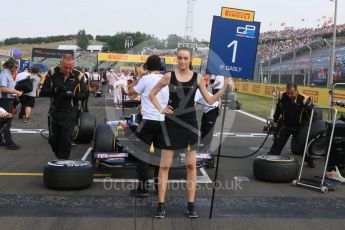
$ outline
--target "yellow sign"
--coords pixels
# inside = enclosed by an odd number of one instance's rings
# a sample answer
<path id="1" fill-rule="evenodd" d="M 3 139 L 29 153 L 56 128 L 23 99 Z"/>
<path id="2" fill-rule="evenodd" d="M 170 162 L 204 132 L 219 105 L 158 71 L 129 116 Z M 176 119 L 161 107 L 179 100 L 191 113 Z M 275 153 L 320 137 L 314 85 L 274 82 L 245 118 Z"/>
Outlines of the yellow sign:
<path id="1" fill-rule="evenodd" d="M 243 93 L 272 98 L 272 94 L 275 87 L 279 87 L 281 92 L 283 92 L 287 89 L 285 85 L 263 84 L 258 83 L 240 82 L 236 82 L 236 88 L 238 92 Z M 299 92 L 311 98 L 314 104 L 324 106 L 329 106 L 329 89 L 325 88 L 321 88 L 301 87 L 299 85 L 298 90 Z M 345 90 L 334 90 L 334 100 L 339 101 L 345 101 Z M 337 107 L 338 111 L 345 112 L 345 108 Z"/>
<path id="2" fill-rule="evenodd" d="M 147 59 L 150 56 L 144 55 L 125 54 L 109 53 L 98 53 L 98 61 L 118 62 L 131 63 L 145 63 Z M 171 65 L 177 65 L 177 58 L 174 56 L 161 56 L 161 58 L 165 58 L 165 63 Z M 200 66 L 202 61 L 201 62 L 201 58 L 193 58 L 193 66 Z"/>
<path id="3" fill-rule="evenodd" d="M 125 54 L 109 53 L 98 53 L 98 61 L 102 61 L 117 62 L 125 62 L 140 63 L 144 63 L 146 60 L 148 56 L 144 55 Z"/>
<path id="4" fill-rule="evenodd" d="M 172 65 L 176 65 L 178 64 L 177 59 L 177 57 L 175 56 L 161 56 L 161 58 L 165 58 L 165 63 L 168 64 Z M 201 66 L 201 62 L 202 62 L 201 58 L 193 58 L 192 65 L 195 66 Z"/>
<path id="5" fill-rule="evenodd" d="M 253 22 L 254 21 L 255 13 L 254 11 L 243 10 L 239 9 L 232 8 L 222 7 L 221 17 L 224 18 L 232 19 L 237 20 Z"/>

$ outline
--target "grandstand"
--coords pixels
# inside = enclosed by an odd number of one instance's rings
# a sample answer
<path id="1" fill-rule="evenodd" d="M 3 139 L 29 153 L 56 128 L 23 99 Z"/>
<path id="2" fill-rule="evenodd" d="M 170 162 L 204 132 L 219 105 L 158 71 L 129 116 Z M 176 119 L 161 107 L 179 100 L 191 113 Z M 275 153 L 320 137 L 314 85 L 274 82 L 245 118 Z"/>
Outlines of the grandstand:
<path id="1" fill-rule="evenodd" d="M 279 31 L 273 31 L 265 32 L 260 34 L 258 52 L 258 56 L 260 60 L 267 61 L 273 58 L 277 58 L 282 55 L 282 56 L 286 56 L 291 55 L 293 49 L 298 49 L 297 53 L 301 53 L 307 50 L 307 45 L 308 45 L 315 49 L 319 49 L 326 46 L 325 42 L 322 40 L 325 38 L 329 38 L 332 36 L 333 28 L 332 26 L 324 26 L 320 28 L 296 29 L 290 28 L 285 30 Z M 341 37 L 345 36 L 345 24 L 337 25 L 337 36 Z"/>

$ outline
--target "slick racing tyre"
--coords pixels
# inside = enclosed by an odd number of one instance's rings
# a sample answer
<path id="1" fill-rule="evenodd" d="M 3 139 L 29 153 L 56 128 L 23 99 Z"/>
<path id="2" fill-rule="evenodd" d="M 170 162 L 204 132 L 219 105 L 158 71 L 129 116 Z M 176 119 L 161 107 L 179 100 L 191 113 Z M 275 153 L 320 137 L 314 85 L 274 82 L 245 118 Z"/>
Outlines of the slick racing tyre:
<path id="1" fill-rule="evenodd" d="M 50 189 L 61 190 L 74 190 L 83 189 L 87 188 L 91 186 L 93 182 L 93 168 L 90 162 L 86 161 L 78 160 L 54 160 L 47 163 L 44 168 L 43 177 L 43 181 L 45 186 Z"/>
<path id="2" fill-rule="evenodd" d="M 83 144 L 87 144 L 91 142 L 93 138 L 94 132 L 96 125 L 96 119 L 91 113 L 85 112 L 81 112 L 79 117 L 78 120 L 77 124 L 75 128 L 75 132 L 74 137 L 75 142 Z"/>
<path id="3" fill-rule="evenodd" d="M 312 125 L 310 132 L 308 144 L 307 154 L 310 155 L 322 155 L 322 148 L 324 148 L 321 143 L 327 143 L 325 142 L 326 128 L 326 122 L 322 120 L 320 120 L 313 122 Z M 306 125 L 301 128 L 301 129 L 296 139 L 292 138 L 291 141 L 291 152 L 296 155 L 302 155 L 304 151 L 305 143 L 308 131 L 308 126 Z M 313 145 L 316 144 L 318 145 Z"/>
<path id="4" fill-rule="evenodd" d="M 114 135 L 113 131 L 109 125 L 103 124 L 98 124 L 95 131 L 94 140 L 94 151 L 103 152 L 113 152 L 115 148 L 115 142 Z"/>
<path id="5" fill-rule="evenodd" d="M 270 182 L 290 182 L 297 178 L 298 172 L 298 163 L 293 157 L 287 156 L 265 155 L 257 157 L 254 161 L 253 170 L 254 177 L 258 180 Z"/>

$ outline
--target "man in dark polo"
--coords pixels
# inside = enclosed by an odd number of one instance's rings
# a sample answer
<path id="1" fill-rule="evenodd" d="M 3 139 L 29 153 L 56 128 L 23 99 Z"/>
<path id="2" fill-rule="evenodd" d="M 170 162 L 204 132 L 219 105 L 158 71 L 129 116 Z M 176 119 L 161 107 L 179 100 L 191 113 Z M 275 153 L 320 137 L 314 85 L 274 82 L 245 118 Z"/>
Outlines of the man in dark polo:
<path id="1" fill-rule="evenodd" d="M 280 155 L 286 143 L 289 139 L 291 135 L 296 138 L 302 127 L 302 125 L 310 119 L 311 110 L 313 109 L 314 105 L 309 97 L 298 92 L 297 85 L 294 83 L 288 83 L 286 87 L 286 92 L 282 93 L 280 96 L 276 106 L 276 110 L 274 116 L 274 121 L 277 125 L 278 129 L 274 136 L 274 142 L 268 154 L 275 155 Z M 314 163 L 311 158 L 306 157 L 306 160 L 309 167 L 313 168 L 315 167 Z"/>
<path id="2" fill-rule="evenodd" d="M 73 141 L 73 137 L 74 127 L 76 123 L 78 114 L 78 105 L 79 101 L 85 99 L 87 95 L 87 91 L 84 80 L 84 74 L 76 69 L 74 67 L 74 57 L 69 54 L 65 54 L 62 59 L 60 66 L 50 69 L 47 75 L 42 88 L 42 96 L 50 96 L 51 102 L 49 114 L 50 118 L 49 123 L 49 143 L 55 155 L 59 159 L 69 159 L 70 154 Z"/>

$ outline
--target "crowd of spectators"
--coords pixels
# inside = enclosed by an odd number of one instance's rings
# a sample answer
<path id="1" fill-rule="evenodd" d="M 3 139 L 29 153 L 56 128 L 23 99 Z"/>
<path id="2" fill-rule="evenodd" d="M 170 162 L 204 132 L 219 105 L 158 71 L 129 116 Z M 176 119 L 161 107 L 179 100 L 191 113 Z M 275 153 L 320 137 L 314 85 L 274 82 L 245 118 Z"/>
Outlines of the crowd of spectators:
<path id="1" fill-rule="evenodd" d="M 260 60 L 264 60 L 269 57 L 273 57 L 290 52 L 294 49 L 298 48 L 302 48 L 312 44 L 321 47 L 325 45 L 322 39 L 325 38 L 331 37 L 333 32 L 333 26 L 324 26 L 320 28 L 307 28 L 301 29 L 287 28 L 281 31 L 271 31 L 265 32 L 260 34 L 258 51 L 258 55 Z M 345 35 L 345 24 L 337 25 L 337 35 L 341 36 Z"/>

